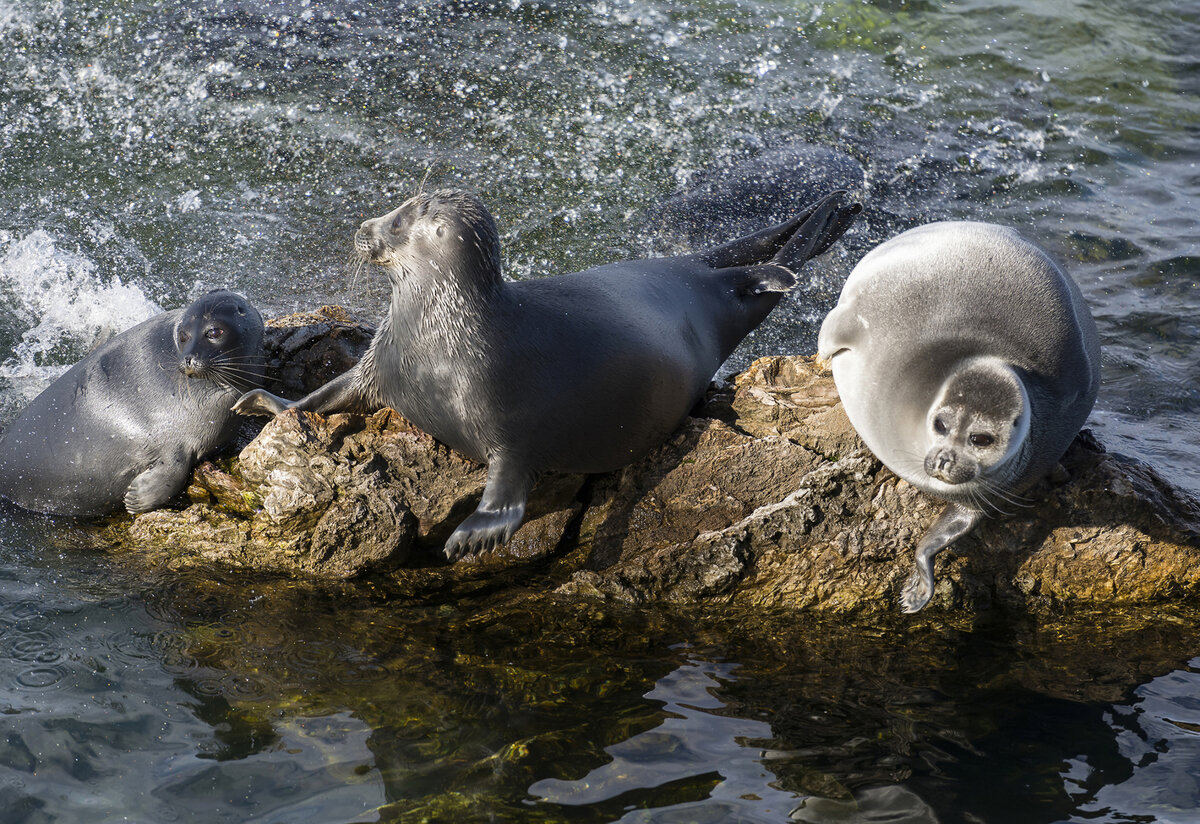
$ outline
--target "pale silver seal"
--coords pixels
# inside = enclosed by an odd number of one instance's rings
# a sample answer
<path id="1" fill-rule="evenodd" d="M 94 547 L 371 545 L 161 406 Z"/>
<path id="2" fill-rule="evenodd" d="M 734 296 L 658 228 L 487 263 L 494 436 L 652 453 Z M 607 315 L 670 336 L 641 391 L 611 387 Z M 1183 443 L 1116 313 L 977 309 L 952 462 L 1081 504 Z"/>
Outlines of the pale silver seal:
<path id="1" fill-rule="evenodd" d="M 940 222 L 911 229 L 873 249 L 854 269 L 819 334 L 818 357 L 830 361 L 838 391 L 849 419 L 868 447 L 891 471 L 923 491 L 950 502 L 917 546 L 914 570 L 900 595 L 904 612 L 918 612 L 933 596 L 933 556 L 975 527 L 986 514 L 1002 512 L 1020 500 L 1019 494 L 1054 467 L 1091 411 L 1099 386 L 1100 351 L 1095 323 L 1076 284 L 1039 248 L 1011 229 L 978 222 Z"/>

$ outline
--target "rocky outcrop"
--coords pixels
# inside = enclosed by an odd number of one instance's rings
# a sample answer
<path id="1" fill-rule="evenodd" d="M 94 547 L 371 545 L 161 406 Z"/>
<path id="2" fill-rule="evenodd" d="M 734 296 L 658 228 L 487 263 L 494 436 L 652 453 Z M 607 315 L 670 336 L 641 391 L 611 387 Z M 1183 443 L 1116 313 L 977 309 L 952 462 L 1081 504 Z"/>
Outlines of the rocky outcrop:
<path id="1" fill-rule="evenodd" d="M 912 548 L 942 506 L 887 471 L 862 445 L 842 412 L 831 378 L 806 357 L 760 359 L 728 386 L 715 388 L 671 440 L 636 463 L 603 477 L 556 476 L 543 479 L 530 502 L 528 519 L 508 545 L 478 561 L 447 565 L 440 544 L 479 501 L 487 470 L 447 449 L 387 409 L 369 416 L 286 414 L 268 422 L 237 458 L 198 467 L 184 507 L 111 521 L 103 532 L 110 543 L 175 566 L 209 562 L 338 578 L 381 572 L 407 592 L 467 591 L 533 579 L 545 591 L 633 603 L 710 602 L 797 608 L 832 613 L 891 611 L 911 564 Z M 1200 592 L 1200 505 L 1142 463 L 1108 453 L 1085 431 L 1063 459 L 1063 472 L 1029 490 L 1010 516 L 994 518 L 939 558 L 934 607 L 978 609 L 997 602 L 1026 609 L 1071 604 L 1131 605 Z M 281 392 L 297 396 L 348 367 L 369 339 L 369 332 L 329 308 L 281 327 L 269 338 Z"/>

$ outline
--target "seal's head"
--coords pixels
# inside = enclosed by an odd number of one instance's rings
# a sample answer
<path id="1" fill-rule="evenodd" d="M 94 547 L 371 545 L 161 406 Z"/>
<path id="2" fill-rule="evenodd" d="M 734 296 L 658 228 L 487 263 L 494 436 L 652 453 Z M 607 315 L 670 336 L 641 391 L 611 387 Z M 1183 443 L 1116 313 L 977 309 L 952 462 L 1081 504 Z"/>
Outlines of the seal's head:
<path id="1" fill-rule="evenodd" d="M 383 266 L 392 278 L 402 278 L 413 272 L 434 276 L 438 275 L 466 283 L 494 283 L 500 281 L 500 242 L 493 217 L 477 196 L 465 190 L 444 189 L 428 193 L 422 193 L 408 200 L 392 212 L 363 222 L 355 236 L 355 250 L 363 259 Z"/>
<path id="2" fill-rule="evenodd" d="M 994 358 L 971 358 L 958 366 L 948 377 L 931 407 L 927 419 L 924 470 L 940 491 L 943 484 L 952 488 L 1004 474 L 1003 469 L 1020 451 L 1029 432 L 1030 416 L 1029 399 L 1023 383 L 1011 366 Z"/>
<path id="3" fill-rule="evenodd" d="M 174 328 L 174 339 L 179 358 L 178 371 L 189 378 L 212 381 L 241 391 L 262 384 L 262 348 L 264 329 L 262 317 L 242 296 L 225 290 L 216 290 L 203 296 L 186 308 Z"/>

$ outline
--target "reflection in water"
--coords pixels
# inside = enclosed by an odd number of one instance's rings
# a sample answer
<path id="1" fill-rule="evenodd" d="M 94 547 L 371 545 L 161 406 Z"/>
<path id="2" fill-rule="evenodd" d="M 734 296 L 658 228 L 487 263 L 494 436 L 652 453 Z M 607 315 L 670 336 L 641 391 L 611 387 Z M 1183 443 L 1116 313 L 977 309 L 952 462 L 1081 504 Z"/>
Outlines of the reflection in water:
<path id="1" fill-rule="evenodd" d="M 667 716 L 660 725 L 604 749 L 613 760 L 576 781 L 548 779 L 535 782 L 528 791 L 546 802 L 569 805 L 592 804 L 625 796 L 646 797 L 637 791 L 687 782 L 712 802 L 705 805 L 705 820 L 723 820 L 724 815 L 748 821 L 769 821 L 783 819 L 796 804 L 795 796 L 769 787 L 770 774 L 763 765 L 764 752 L 745 745 L 746 739 L 770 738 L 770 726 L 763 722 L 709 713 L 725 705 L 710 692 L 729 679 L 736 665 L 691 661 L 660 680 L 644 698 L 663 702 Z M 631 813 L 622 821 L 685 820 L 678 817 L 695 806 L 686 802 L 658 810 L 648 819 L 645 812 Z"/>
<path id="2" fill-rule="evenodd" d="M 1076 804 L 1080 819 L 1094 819 L 1100 816 L 1119 814 L 1123 820 L 1136 820 L 1195 821 L 1200 819 L 1200 692 L 1200 659 L 1194 659 L 1187 668 L 1168 673 L 1137 688 L 1130 702 L 1113 705 L 1105 715 L 1105 720 L 1112 728 L 1119 753 L 1127 762 L 1118 771 L 1107 769 L 1086 753 L 1080 753 L 1068 761 L 1063 776 L 1067 790 Z"/>
<path id="3" fill-rule="evenodd" d="M 925 624 L 837 625 L 729 610 L 708 617 L 505 594 L 428 603 L 408 601 L 366 584 L 331 590 L 220 569 L 148 570 L 95 553 L 33 549 L 28 539 L 48 522 L 13 518 L 0 536 L 0 804 L 5 824 L 141 821 L 217 822 L 710 822 L 1046 822 L 1141 813 L 1175 821 L 1198 803 L 1197 672 L 1171 669 L 1200 643 L 1195 615 L 1079 618 L 1047 626 L 1005 615 L 957 630 L 940 619 Z"/>
<path id="4" fill-rule="evenodd" d="M 755 744 L 773 736 L 769 723 L 717 713 L 727 705 L 713 693 L 724 683 L 736 680 L 732 673 L 739 665 L 691 660 L 660 680 L 643 698 L 663 702 L 666 716 L 659 725 L 604 749 L 611 761 L 577 780 L 543 779 L 532 784 L 528 791 L 544 803 L 579 806 L 623 801 L 625 808 L 637 806 L 619 819 L 624 823 L 775 822 L 784 820 L 822 822 L 936 822 L 933 811 L 912 792 L 899 786 L 867 789 L 853 797 L 831 799 L 803 795 L 775 788 L 769 763 L 788 758 L 789 754 Z M 667 791 L 669 796 L 695 796 L 666 806 L 656 806 L 647 790 Z"/>

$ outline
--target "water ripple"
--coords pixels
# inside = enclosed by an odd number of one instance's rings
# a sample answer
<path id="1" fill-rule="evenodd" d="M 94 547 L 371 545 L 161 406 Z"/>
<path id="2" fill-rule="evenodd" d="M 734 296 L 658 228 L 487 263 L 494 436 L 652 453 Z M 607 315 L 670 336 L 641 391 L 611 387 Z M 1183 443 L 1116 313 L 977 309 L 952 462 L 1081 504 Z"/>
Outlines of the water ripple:
<path id="1" fill-rule="evenodd" d="M 17 677 L 17 683 L 20 687 L 28 690 L 43 691 L 58 689 L 66 685 L 69 669 L 65 666 L 40 666 L 21 672 Z"/>

